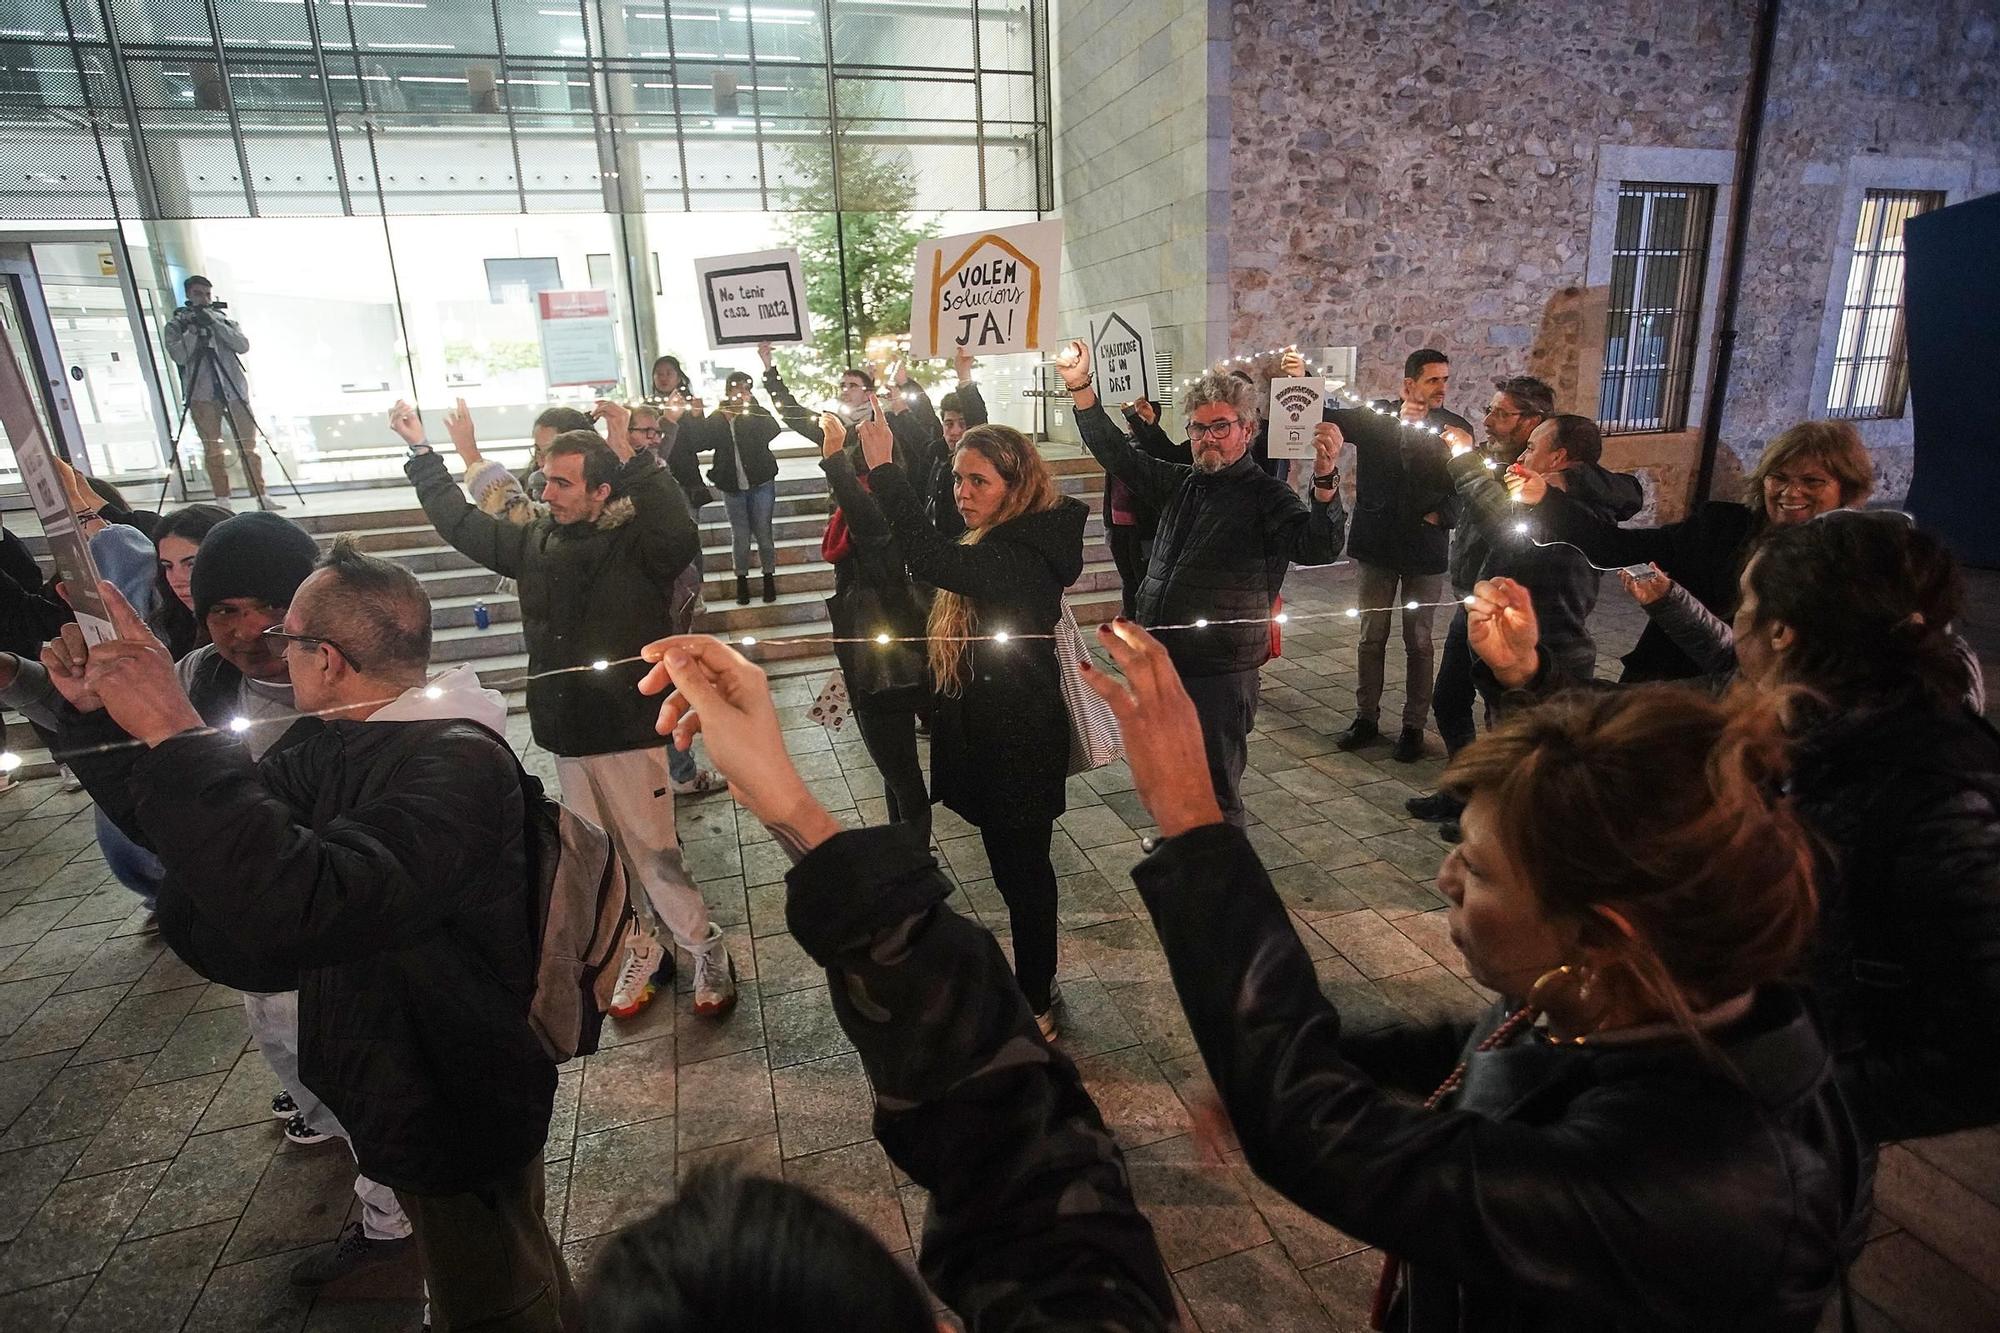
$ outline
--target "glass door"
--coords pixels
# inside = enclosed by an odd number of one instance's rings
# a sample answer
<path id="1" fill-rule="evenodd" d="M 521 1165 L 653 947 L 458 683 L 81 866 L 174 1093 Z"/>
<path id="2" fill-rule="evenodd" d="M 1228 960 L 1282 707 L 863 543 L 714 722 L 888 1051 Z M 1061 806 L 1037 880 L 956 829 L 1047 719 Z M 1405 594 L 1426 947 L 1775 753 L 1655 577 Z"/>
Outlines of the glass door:
<path id="1" fill-rule="evenodd" d="M 30 246 L 55 343 L 55 356 L 66 379 L 91 474 L 116 482 L 160 477 L 165 466 L 153 366 L 139 344 L 129 289 L 120 272 L 121 257 L 112 235 L 101 238 L 38 242 Z"/>
<path id="2" fill-rule="evenodd" d="M 0 272 L 0 336 L 4 336 L 7 354 L 15 360 L 24 381 L 34 390 L 40 390 L 42 377 L 33 357 L 29 325 L 17 279 L 14 275 Z M 0 494 L 21 494 L 24 490 L 20 472 L 10 443 L 0 437 Z M 45 436 L 52 441 L 57 438 L 51 428 L 46 406 L 39 392 L 32 395 L 36 412 Z"/>

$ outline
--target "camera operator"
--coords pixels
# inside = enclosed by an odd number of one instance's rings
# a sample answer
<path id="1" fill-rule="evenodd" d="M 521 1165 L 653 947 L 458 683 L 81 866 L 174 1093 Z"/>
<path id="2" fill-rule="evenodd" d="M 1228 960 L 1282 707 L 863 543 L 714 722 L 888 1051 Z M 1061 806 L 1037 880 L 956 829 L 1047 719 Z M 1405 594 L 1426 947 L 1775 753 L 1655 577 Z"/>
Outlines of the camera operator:
<path id="1" fill-rule="evenodd" d="M 240 356 L 249 349 L 248 338 L 226 313 L 227 303 L 213 301 L 213 284 L 203 275 L 190 275 L 183 284 L 187 303 L 176 309 L 165 330 L 166 350 L 181 370 L 187 408 L 203 446 L 206 472 L 215 497 L 221 501 L 231 495 L 227 450 L 222 435 L 222 413 L 227 407 L 250 493 L 272 508 L 278 507 L 266 498 L 261 459 L 256 450 L 256 426 L 247 402 L 247 380 Z"/>

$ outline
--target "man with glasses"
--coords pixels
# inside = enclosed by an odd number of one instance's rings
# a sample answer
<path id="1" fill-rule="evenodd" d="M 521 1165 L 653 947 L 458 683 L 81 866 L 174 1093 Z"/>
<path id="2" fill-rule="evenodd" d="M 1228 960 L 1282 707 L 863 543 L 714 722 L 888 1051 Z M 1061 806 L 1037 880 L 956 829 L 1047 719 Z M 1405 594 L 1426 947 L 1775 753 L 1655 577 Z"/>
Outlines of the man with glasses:
<path id="1" fill-rule="evenodd" d="M 1139 622 L 1158 631 L 1201 717 L 1208 764 L 1224 817 L 1240 827 L 1246 819 L 1239 789 L 1260 691 L 1260 669 L 1270 655 L 1270 610 L 1291 564 L 1328 564 L 1340 555 L 1346 524 L 1336 464 L 1343 436 L 1331 421 L 1317 426 L 1310 505 L 1259 466 L 1248 450 L 1258 425 L 1254 387 L 1219 370 L 1199 376 L 1182 396 L 1193 466 L 1164 462 L 1137 449 L 1105 413 L 1092 386 L 1089 352 L 1073 340 L 1058 353 L 1057 366 L 1073 399 L 1081 438 L 1104 468 L 1159 514 L 1158 529 L 1136 600 Z"/>

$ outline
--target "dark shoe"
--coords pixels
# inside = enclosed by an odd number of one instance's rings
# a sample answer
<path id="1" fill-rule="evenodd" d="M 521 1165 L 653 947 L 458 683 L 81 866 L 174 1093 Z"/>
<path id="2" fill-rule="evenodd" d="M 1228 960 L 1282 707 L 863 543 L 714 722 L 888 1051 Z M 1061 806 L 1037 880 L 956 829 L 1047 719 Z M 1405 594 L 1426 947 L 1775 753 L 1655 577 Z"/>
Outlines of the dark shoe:
<path id="1" fill-rule="evenodd" d="M 292 1268 L 290 1276 L 291 1285 L 302 1287 L 321 1287 L 361 1271 L 399 1260 L 414 1244 L 411 1237 L 382 1240 L 368 1239 L 360 1222 L 351 1222 L 344 1228 L 332 1249 L 317 1253 Z"/>
<path id="2" fill-rule="evenodd" d="M 778 595 L 774 574 L 767 573 L 763 575 L 762 592 L 762 601 L 766 604 L 776 602 Z"/>
<path id="3" fill-rule="evenodd" d="M 1406 809 L 1412 817 L 1432 822 L 1440 823 L 1456 819 L 1463 812 L 1463 803 L 1448 792 L 1440 791 L 1429 795 L 1411 798 L 1405 802 Z"/>
<path id="4" fill-rule="evenodd" d="M 739 574 L 736 579 L 736 604 L 741 605 L 747 605 L 750 601 L 750 592 L 748 576 Z"/>
<path id="5" fill-rule="evenodd" d="M 300 1112 L 290 1092 L 285 1090 L 276 1095 L 271 1102 L 271 1113 L 273 1118 L 282 1121 L 289 1121 Z"/>
<path id="6" fill-rule="evenodd" d="M 1401 731 L 1391 753 L 1392 760 L 1403 763 L 1413 763 L 1425 757 L 1424 742 L 1422 729 L 1406 726 Z"/>
<path id="7" fill-rule="evenodd" d="M 1342 751 L 1353 751 L 1378 739 L 1380 735 L 1378 724 L 1373 721 L 1356 718 L 1348 727 L 1334 738 L 1335 746 Z"/>
<path id="8" fill-rule="evenodd" d="M 303 1114 L 299 1113 L 289 1117 L 284 1132 L 285 1138 L 294 1143 L 309 1146 L 327 1142 L 331 1136 L 323 1134 L 311 1128 Z"/>
<path id="9" fill-rule="evenodd" d="M 1462 831 L 1458 820 L 1454 818 L 1441 823 L 1438 828 L 1438 835 L 1445 843 L 1456 844 L 1462 841 Z"/>

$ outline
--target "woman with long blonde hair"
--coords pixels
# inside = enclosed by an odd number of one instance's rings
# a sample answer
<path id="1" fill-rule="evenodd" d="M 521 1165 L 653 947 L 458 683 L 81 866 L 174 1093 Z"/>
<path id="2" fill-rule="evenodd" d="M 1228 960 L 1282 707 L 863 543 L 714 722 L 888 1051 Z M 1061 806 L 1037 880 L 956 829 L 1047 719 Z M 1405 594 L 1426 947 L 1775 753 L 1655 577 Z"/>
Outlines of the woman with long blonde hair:
<path id="1" fill-rule="evenodd" d="M 901 466 L 893 462 L 893 436 L 878 414 L 859 428 L 873 498 L 892 527 L 912 577 L 938 588 L 928 620 L 928 653 L 936 694 L 932 749 L 932 796 L 979 829 L 997 890 L 1009 906 L 1017 979 L 1046 1036 L 1054 1037 L 1054 976 L 1056 968 L 1056 879 L 1050 855 L 1055 820 L 1064 812 L 1070 729 L 1052 637 L 1061 613 L 1063 592 L 1081 574 L 1086 505 L 1062 494 L 1031 440 L 1013 428 L 988 424 L 965 432 L 952 459 L 954 501 L 967 531 L 955 542 L 934 528 Z"/>

